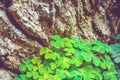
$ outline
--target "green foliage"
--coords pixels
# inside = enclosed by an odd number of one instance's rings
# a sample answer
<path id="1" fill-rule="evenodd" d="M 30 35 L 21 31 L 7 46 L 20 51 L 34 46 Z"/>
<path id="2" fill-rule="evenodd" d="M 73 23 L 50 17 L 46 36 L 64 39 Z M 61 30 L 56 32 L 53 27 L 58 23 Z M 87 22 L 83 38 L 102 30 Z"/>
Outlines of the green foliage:
<path id="1" fill-rule="evenodd" d="M 120 69 L 116 70 L 118 71 L 117 76 L 118 80 L 120 80 Z"/>
<path id="2" fill-rule="evenodd" d="M 120 40 L 120 35 L 119 33 L 116 37 L 116 39 Z"/>
<path id="3" fill-rule="evenodd" d="M 120 80 L 120 68 L 117 66 L 120 65 L 120 35 L 119 33 L 116 37 L 116 38 L 118 42 L 110 45 L 111 48 L 113 52 L 110 53 L 112 53 L 111 56 L 113 60 L 116 64 L 115 65 L 118 73 L 117 74 L 117 79 Z"/>
<path id="4" fill-rule="evenodd" d="M 111 45 L 110 45 L 112 50 L 113 50 L 111 57 L 113 58 L 115 63 L 120 63 L 120 43 L 116 43 Z"/>
<path id="5" fill-rule="evenodd" d="M 113 59 L 115 63 L 120 63 L 120 43 L 118 42 L 116 43 L 110 45 L 110 46 L 113 52 L 110 53 L 112 53 L 111 56 Z M 120 40 L 120 35 L 119 33 L 116 37 L 117 40 Z"/>
<path id="6" fill-rule="evenodd" d="M 20 65 L 19 69 L 21 73 L 21 75 L 20 75 L 13 80 L 104 80 L 117 80 L 115 75 L 116 73 L 115 67 L 108 54 L 111 52 L 112 52 L 110 47 L 106 44 L 96 40 L 91 42 L 90 42 L 83 40 L 79 40 L 74 37 L 66 38 L 62 38 L 58 35 L 53 35 L 55 36 L 51 36 L 51 40 L 52 39 L 50 42 L 51 48 L 47 48 L 47 47 L 41 49 L 39 55 L 25 61 Z M 40 56 L 44 56 L 44 60 L 41 60 Z"/>
<path id="7" fill-rule="evenodd" d="M 111 56 L 114 60 L 115 63 L 120 63 L 120 43 L 118 42 L 114 44 L 111 44 L 110 46 L 112 50 L 113 51 Z M 120 35 L 119 33 L 116 37 L 117 40 L 120 40 Z"/>

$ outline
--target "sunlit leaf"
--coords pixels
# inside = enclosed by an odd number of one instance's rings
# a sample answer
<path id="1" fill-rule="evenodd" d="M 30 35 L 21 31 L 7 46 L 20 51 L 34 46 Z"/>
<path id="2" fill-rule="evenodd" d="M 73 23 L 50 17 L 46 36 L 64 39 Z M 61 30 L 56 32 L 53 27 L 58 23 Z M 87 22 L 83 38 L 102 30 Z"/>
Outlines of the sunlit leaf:
<path id="1" fill-rule="evenodd" d="M 63 79 L 67 77 L 66 76 L 64 70 L 58 69 L 56 71 L 56 75 L 57 75 Z"/>
<path id="2" fill-rule="evenodd" d="M 107 80 L 111 77 L 109 72 L 105 71 L 103 73 L 104 78 Z"/>
<path id="3" fill-rule="evenodd" d="M 33 64 L 29 64 L 28 66 L 27 64 L 27 68 L 29 71 L 33 71 L 32 70 L 34 66 Z"/>
<path id="4" fill-rule="evenodd" d="M 57 42 L 53 41 L 50 41 L 50 44 L 54 47 L 58 49 L 59 47 L 60 49 L 60 46 Z"/>
<path id="5" fill-rule="evenodd" d="M 60 40 L 60 36 L 58 35 L 52 35 L 51 38 L 52 39 L 58 41 L 56 40 Z"/>
<path id="6" fill-rule="evenodd" d="M 50 63 L 51 68 L 53 71 L 56 67 L 56 64 L 54 63 Z"/>
<path id="7" fill-rule="evenodd" d="M 27 78 L 25 74 L 21 74 L 19 75 L 22 80 L 27 80 Z"/>
<path id="8" fill-rule="evenodd" d="M 93 58 L 93 63 L 97 66 L 101 65 L 100 64 L 100 58 L 99 58 L 95 56 Z"/>
<path id="9" fill-rule="evenodd" d="M 42 67 L 39 67 L 39 73 L 42 74 L 43 74 L 47 71 L 46 68 Z"/>
<path id="10" fill-rule="evenodd" d="M 39 78 L 39 73 L 37 72 L 33 72 L 33 79 L 35 80 Z"/>
<path id="11" fill-rule="evenodd" d="M 81 52 L 81 56 L 83 57 L 86 62 L 90 62 L 92 59 L 90 55 L 88 54 L 90 53 L 85 52 Z"/>
<path id="12" fill-rule="evenodd" d="M 29 79 L 30 78 L 33 76 L 32 72 L 27 72 L 26 75 Z"/>

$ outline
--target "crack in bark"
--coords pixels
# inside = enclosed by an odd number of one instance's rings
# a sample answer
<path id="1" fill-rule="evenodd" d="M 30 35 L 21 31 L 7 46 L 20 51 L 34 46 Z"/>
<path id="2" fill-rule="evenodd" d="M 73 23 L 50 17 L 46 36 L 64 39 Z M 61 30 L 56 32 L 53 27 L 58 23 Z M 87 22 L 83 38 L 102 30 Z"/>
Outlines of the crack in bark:
<path id="1" fill-rule="evenodd" d="M 39 37 L 40 36 L 36 37 L 38 36 L 30 30 L 26 28 L 27 29 L 22 28 L 20 24 L 16 22 L 18 21 L 16 20 L 15 20 L 11 13 L 7 10 L 6 9 L 6 13 L 10 21 L 15 27 L 21 31 L 29 38 L 33 40 L 36 40 L 37 41 L 45 47 L 48 46 L 47 41 L 46 40 Z"/>
<path id="2" fill-rule="evenodd" d="M 12 69 L 7 66 L 9 65 L 5 65 L 4 62 L 3 63 L 1 59 L 0 61 L 0 68 L 2 68 L 15 74 L 20 74 L 20 71 L 17 69 Z"/>

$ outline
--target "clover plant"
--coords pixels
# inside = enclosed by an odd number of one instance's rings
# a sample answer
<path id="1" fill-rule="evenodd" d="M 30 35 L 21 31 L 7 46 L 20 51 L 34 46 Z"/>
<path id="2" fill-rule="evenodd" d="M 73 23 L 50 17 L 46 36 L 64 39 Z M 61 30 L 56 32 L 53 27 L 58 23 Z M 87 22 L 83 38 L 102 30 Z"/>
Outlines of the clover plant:
<path id="1" fill-rule="evenodd" d="M 111 56 L 114 60 L 115 63 L 120 63 L 120 35 L 119 33 L 116 37 L 116 38 L 118 41 L 118 42 L 110 45 L 110 46 L 112 50 L 113 51 Z"/>
<path id="2" fill-rule="evenodd" d="M 118 42 L 110 45 L 110 46 L 113 52 L 112 52 L 111 56 L 113 60 L 116 64 L 115 63 L 117 71 L 118 72 L 117 75 L 118 80 L 120 80 L 120 69 L 118 65 L 120 65 L 120 35 L 119 33 L 116 37 L 117 41 Z"/>
<path id="3" fill-rule="evenodd" d="M 120 43 L 117 43 L 110 45 L 113 51 L 111 56 L 114 60 L 115 63 L 120 63 Z"/>
<path id="4" fill-rule="evenodd" d="M 110 47 L 106 44 L 101 42 L 102 41 L 95 40 L 90 42 L 83 40 L 79 40 L 74 37 L 71 36 L 70 38 L 62 38 L 58 35 L 53 35 L 52 37 L 51 35 L 50 48 L 45 47 L 45 48 L 40 49 L 39 55 L 25 61 L 19 66 L 19 69 L 21 73 L 19 76 L 14 78 L 14 80 L 117 80 L 116 75 L 117 72 L 116 72 L 114 64 L 109 56 L 109 53 L 112 51 Z M 41 58 L 42 56 L 42 60 Z"/>

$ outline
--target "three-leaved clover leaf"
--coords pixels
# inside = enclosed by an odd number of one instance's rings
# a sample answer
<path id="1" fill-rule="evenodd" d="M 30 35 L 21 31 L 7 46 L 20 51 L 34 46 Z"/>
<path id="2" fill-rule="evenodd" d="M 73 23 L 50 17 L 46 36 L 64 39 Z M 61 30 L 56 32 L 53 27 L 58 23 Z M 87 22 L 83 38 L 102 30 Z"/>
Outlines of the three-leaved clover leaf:
<path id="1" fill-rule="evenodd" d="M 117 63 L 120 63 L 120 57 L 118 57 L 113 60 Z"/>
<path id="2" fill-rule="evenodd" d="M 27 71 L 29 67 L 29 65 L 31 62 L 31 60 L 29 59 L 25 61 L 22 62 L 24 63 L 20 65 L 19 68 L 20 71 L 23 72 Z"/>
<path id="3" fill-rule="evenodd" d="M 81 42 L 79 41 L 81 40 L 79 40 L 73 36 L 70 37 L 70 38 L 73 42 L 74 47 L 78 48 L 79 47 Z"/>
<path id="4" fill-rule="evenodd" d="M 62 38 L 58 35 L 54 35 L 50 37 L 52 40 L 58 41 Z"/>
<path id="5" fill-rule="evenodd" d="M 97 76 L 96 75 L 95 73 L 96 73 L 93 67 L 89 65 L 87 65 L 83 68 L 86 72 L 84 73 L 88 74 L 88 76 L 89 78 L 93 79 Z M 88 71 L 90 72 L 87 72 Z"/>
<path id="6" fill-rule="evenodd" d="M 52 70 L 56 69 L 57 65 L 55 63 L 51 62 L 50 65 Z"/>
<path id="7" fill-rule="evenodd" d="M 20 77 L 22 80 L 27 80 L 27 78 L 25 74 L 21 74 Z"/>
<path id="8" fill-rule="evenodd" d="M 85 51 L 90 51 L 91 49 L 91 44 L 88 42 L 84 40 L 80 40 L 79 47 L 79 49 L 81 49 Z"/>
<path id="9" fill-rule="evenodd" d="M 65 46 L 68 47 L 73 47 L 73 41 L 68 39 L 67 41 L 66 39 Z"/>
<path id="10" fill-rule="evenodd" d="M 103 75 L 106 80 L 117 80 L 117 77 L 113 74 L 116 74 L 116 71 L 113 72 L 109 71 L 105 71 L 104 70 Z"/>
<path id="11" fill-rule="evenodd" d="M 72 59 L 70 63 L 70 64 L 74 64 L 77 68 L 78 67 L 83 64 L 83 59 L 79 58 L 72 57 Z"/>
<path id="12" fill-rule="evenodd" d="M 39 73 L 37 71 L 33 71 L 32 73 L 33 75 L 33 79 L 35 80 L 39 78 Z"/>
<path id="13" fill-rule="evenodd" d="M 98 56 L 93 56 L 93 61 L 94 65 L 99 66 L 101 61 L 100 58 L 96 57 Z"/>
<path id="14" fill-rule="evenodd" d="M 15 77 L 15 79 L 13 80 L 27 80 L 27 76 L 24 74 L 20 74 L 19 77 Z"/>
<path id="15" fill-rule="evenodd" d="M 89 56 L 89 53 L 84 51 L 80 51 L 82 52 L 80 53 L 82 57 L 83 57 L 86 62 L 91 62 L 92 58 L 90 54 Z"/>
<path id="16" fill-rule="evenodd" d="M 40 49 L 40 50 L 39 54 L 42 55 L 46 54 L 47 53 L 51 53 L 53 51 L 51 49 L 47 48 L 44 48 Z"/>
<path id="17" fill-rule="evenodd" d="M 23 62 L 19 67 L 19 69 L 21 73 L 17 78 L 16 76 L 14 80 L 105 80 L 116 80 L 116 72 L 114 64 L 109 56 L 111 51 L 111 48 L 106 44 L 100 41 L 94 40 L 96 41 L 92 41 L 80 40 L 74 37 L 66 38 L 62 38 L 58 35 L 55 35 L 51 36 L 50 46 L 49 47 L 45 47 L 40 49 L 39 54 L 35 55 L 33 58 L 23 61 Z M 114 60 L 119 62 L 118 58 Z M 114 56 L 115 58 L 119 56 Z M 116 48 L 115 51 L 117 51 Z"/>
<path id="18" fill-rule="evenodd" d="M 54 47 L 58 49 L 59 47 L 60 49 L 60 47 L 59 43 L 56 43 L 56 41 L 50 41 L 50 44 Z"/>
<path id="19" fill-rule="evenodd" d="M 31 60 L 31 61 L 33 64 L 37 64 L 38 62 L 38 64 L 42 62 L 40 59 L 40 57 L 36 56 L 34 56 Z"/>
<path id="20" fill-rule="evenodd" d="M 39 73 L 42 74 L 46 73 L 47 71 L 48 70 L 44 67 L 39 67 Z"/>
<path id="21" fill-rule="evenodd" d="M 27 66 L 25 64 L 21 64 L 19 67 L 20 72 L 25 72 L 27 70 Z"/>
<path id="22" fill-rule="evenodd" d="M 57 52 L 53 52 L 51 53 L 46 53 L 45 55 L 45 59 L 49 59 L 56 60 L 58 58 L 60 58 L 60 54 L 55 53 Z"/>
<path id="23" fill-rule="evenodd" d="M 28 72 L 30 71 L 26 72 L 26 74 L 27 78 L 31 78 L 32 76 L 32 72 Z"/>
<path id="24" fill-rule="evenodd" d="M 67 56 L 71 56 L 77 51 L 73 48 L 64 48 L 65 53 L 66 51 L 65 55 Z"/>
<path id="25" fill-rule="evenodd" d="M 55 75 L 56 75 L 62 78 L 62 79 L 66 78 L 65 71 L 62 69 L 56 69 L 56 71 Z"/>
<path id="26" fill-rule="evenodd" d="M 61 57 L 60 59 L 56 61 L 56 65 L 57 63 L 59 67 L 60 66 L 62 69 L 66 69 L 70 67 L 70 59 L 65 57 Z"/>
<path id="27" fill-rule="evenodd" d="M 93 50 L 101 53 L 105 53 L 106 49 L 104 46 L 104 45 L 101 41 L 95 40 L 92 42 Z"/>
<path id="28" fill-rule="evenodd" d="M 59 35 L 53 35 L 55 36 L 51 36 L 52 41 L 50 41 L 50 43 L 53 47 L 58 48 L 60 48 L 59 40 L 61 39 Z"/>

